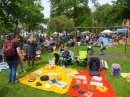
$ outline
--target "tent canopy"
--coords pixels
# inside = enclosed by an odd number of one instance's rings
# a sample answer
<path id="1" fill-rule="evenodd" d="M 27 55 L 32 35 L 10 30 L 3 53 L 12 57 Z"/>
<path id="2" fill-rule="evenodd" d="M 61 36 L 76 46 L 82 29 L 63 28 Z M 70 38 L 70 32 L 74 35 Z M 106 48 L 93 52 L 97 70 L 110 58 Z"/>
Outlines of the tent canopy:
<path id="1" fill-rule="evenodd" d="M 97 40 L 97 43 L 100 43 L 102 41 L 107 47 L 110 43 L 107 38 L 101 37 Z"/>
<path id="2" fill-rule="evenodd" d="M 102 32 L 100 33 L 109 33 L 107 34 L 112 33 L 114 33 L 114 32 L 109 30 L 105 30 Z"/>
<path id="3" fill-rule="evenodd" d="M 58 32 L 54 32 L 53 34 L 58 34 Z"/>
<path id="4" fill-rule="evenodd" d="M 127 29 L 118 29 L 114 32 L 119 33 L 126 33 L 127 31 Z M 130 30 L 129 31 L 130 33 Z"/>
<path id="5" fill-rule="evenodd" d="M 82 34 L 86 34 L 91 33 L 89 31 L 86 31 L 82 32 Z"/>

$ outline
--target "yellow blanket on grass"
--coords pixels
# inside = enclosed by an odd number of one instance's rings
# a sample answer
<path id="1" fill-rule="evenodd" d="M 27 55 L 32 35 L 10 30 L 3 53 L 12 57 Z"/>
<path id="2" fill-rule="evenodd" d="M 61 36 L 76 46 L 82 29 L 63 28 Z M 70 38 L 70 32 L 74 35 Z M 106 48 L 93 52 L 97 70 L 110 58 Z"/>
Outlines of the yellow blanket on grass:
<path id="1" fill-rule="evenodd" d="M 53 67 L 47 64 L 47 65 L 27 75 L 22 78 L 19 79 L 19 82 L 35 88 L 47 91 L 51 91 L 61 94 L 65 94 L 68 90 L 71 84 L 72 79 L 75 75 L 77 72 L 77 70 L 69 68 L 62 68 L 58 66 Z M 45 76 L 43 75 L 47 75 L 49 76 L 49 80 L 53 78 L 55 78 L 57 82 L 58 81 L 59 81 L 60 78 L 60 82 L 64 82 L 68 84 L 67 85 L 66 88 L 62 88 L 57 86 L 53 83 L 49 83 L 49 81 L 42 81 L 40 80 L 40 76 Z M 31 76 L 35 76 L 37 78 L 32 82 L 28 82 L 28 80 Z M 40 86 L 36 86 L 36 83 L 39 82 L 43 85 Z M 45 86 L 49 85 L 50 87 L 48 88 Z"/>

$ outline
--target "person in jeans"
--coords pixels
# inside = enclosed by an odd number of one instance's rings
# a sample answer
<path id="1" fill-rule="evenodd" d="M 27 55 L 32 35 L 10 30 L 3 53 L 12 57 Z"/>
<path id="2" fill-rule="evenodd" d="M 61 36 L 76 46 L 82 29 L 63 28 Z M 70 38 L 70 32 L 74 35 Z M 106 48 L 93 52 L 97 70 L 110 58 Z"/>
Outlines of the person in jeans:
<path id="1" fill-rule="evenodd" d="M 22 61 L 22 58 L 19 45 L 18 42 L 18 37 L 13 34 L 9 34 L 8 36 L 8 40 L 13 40 L 15 49 L 16 50 L 16 54 L 10 57 L 7 57 L 3 55 L 5 57 L 6 61 L 9 66 L 8 79 L 8 81 L 13 83 L 13 84 L 17 82 L 16 78 L 16 74 L 17 68 L 19 61 Z M 4 50 L 4 47 L 3 48 Z"/>
<path id="2" fill-rule="evenodd" d="M 102 55 L 103 54 L 104 46 L 103 40 L 102 42 L 101 40 L 100 47 L 100 53 L 98 54 Z"/>
<path id="3" fill-rule="evenodd" d="M 34 34 L 32 34 L 29 39 L 28 42 L 28 66 L 30 66 L 34 67 L 34 62 L 36 55 L 36 51 L 37 43 L 36 36 L 35 38 Z M 32 59 L 32 64 L 30 64 L 30 62 Z"/>

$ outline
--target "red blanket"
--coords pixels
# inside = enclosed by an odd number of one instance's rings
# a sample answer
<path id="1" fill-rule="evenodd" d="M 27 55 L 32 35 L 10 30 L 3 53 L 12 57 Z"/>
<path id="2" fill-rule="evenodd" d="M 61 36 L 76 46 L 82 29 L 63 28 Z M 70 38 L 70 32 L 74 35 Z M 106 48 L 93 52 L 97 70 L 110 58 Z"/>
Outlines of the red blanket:
<path id="1" fill-rule="evenodd" d="M 81 84 L 78 84 L 79 88 L 76 90 L 75 90 L 71 87 L 76 83 L 76 79 L 74 77 L 71 83 L 71 85 L 67 93 L 67 95 L 78 97 L 88 97 L 84 95 L 86 93 L 88 92 L 88 85 L 90 85 L 90 81 L 92 81 L 92 77 L 94 77 L 89 75 L 89 71 L 85 70 L 83 70 L 78 72 L 80 73 L 77 75 L 83 75 L 87 77 L 87 84 L 82 84 L 82 80 L 81 79 Z M 107 87 L 109 89 L 105 92 L 100 92 L 96 87 L 95 85 L 94 87 L 94 91 L 92 97 L 116 97 L 116 96 L 113 89 L 112 88 L 109 83 L 106 79 L 105 76 L 105 74 L 102 70 L 100 73 L 100 77 L 102 77 L 102 80 L 103 86 Z M 79 90 L 84 90 L 84 92 L 85 90 L 84 94 L 81 94 L 78 93 Z"/>

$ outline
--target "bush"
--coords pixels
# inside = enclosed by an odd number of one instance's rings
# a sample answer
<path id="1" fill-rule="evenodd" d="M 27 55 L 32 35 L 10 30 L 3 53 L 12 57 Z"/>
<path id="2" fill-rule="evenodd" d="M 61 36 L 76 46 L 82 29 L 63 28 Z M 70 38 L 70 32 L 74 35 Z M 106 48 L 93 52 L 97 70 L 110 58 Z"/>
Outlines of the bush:
<path id="1" fill-rule="evenodd" d="M 1 38 L 0 39 L 0 44 L 3 44 L 5 40 Z"/>

